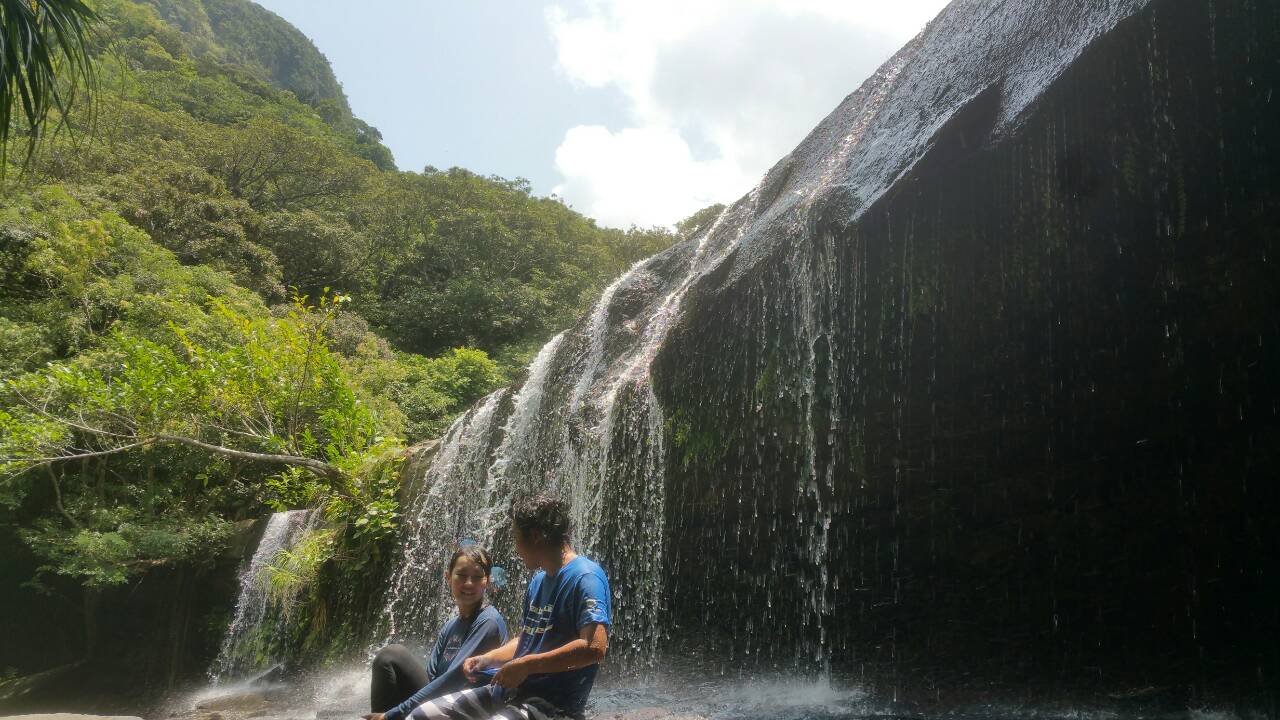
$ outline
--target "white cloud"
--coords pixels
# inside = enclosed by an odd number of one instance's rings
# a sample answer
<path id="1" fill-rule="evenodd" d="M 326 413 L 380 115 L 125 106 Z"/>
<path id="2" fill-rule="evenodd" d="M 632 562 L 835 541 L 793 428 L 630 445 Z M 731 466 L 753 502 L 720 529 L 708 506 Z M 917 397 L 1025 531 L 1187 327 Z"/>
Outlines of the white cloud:
<path id="1" fill-rule="evenodd" d="M 701 208 L 722 200 L 725 188 L 750 187 L 756 178 L 744 176 L 735 164 L 724 159 L 695 160 L 686 141 L 671 128 L 660 126 L 626 128 L 614 133 L 603 126 L 576 126 L 569 130 L 556 152 L 556 165 L 566 180 L 554 191 L 580 210 L 608 226 L 668 224 L 687 216 Z"/>
<path id="2" fill-rule="evenodd" d="M 554 191 L 583 212 L 610 226 L 670 224 L 709 204 L 735 200 L 893 52 L 940 10 L 946 0 L 721 0 L 592 0 L 576 15 L 557 5 L 546 14 L 557 47 L 559 68 L 572 82 L 589 87 L 616 87 L 627 97 L 634 126 L 625 128 L 581 126 L 568 130 L 556 154 L 556 166 L 564 180 Z"/>

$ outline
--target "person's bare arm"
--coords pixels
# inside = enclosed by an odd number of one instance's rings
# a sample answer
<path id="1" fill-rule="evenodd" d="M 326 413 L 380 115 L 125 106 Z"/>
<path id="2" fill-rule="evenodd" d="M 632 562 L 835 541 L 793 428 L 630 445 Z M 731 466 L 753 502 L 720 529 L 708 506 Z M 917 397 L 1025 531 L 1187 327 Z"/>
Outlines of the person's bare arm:
<path id="1" fill-rule="evenodd" d="M 518 687 L 531 674 L 566 672 L 601 662 L 607 653 L 608 645 L 608 630 L 606 625 L 599 623 L 589 623 L 580 629 L 578 638 L 548 652 L 524 656 L 507 662 L 494 677 L 493 683 L 508 688 Z"/>
<path id="2" fill-rule="evenodd" d="M 521 636 L 517 635 L 505 644 L 486 653 L 468 658 L 464 661 L 463 668 L 464 675 L 472 682 L 476 682 L 479 678 L 478 673 L 483 670 L 504 665 L 510 662 L 514 656 Z"/>

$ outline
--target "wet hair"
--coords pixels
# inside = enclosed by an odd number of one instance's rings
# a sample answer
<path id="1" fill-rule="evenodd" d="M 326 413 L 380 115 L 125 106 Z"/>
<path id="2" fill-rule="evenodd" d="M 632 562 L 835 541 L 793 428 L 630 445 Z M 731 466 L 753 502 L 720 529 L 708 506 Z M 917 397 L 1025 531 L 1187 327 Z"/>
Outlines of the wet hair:
<path id="1" fill-rule="evenodd" d="M 539 494 L 516 499 L 511 505 L 510 516 L 518 532 L 525 538 L 529 538 L 531 533 L 536 533 L 542 536 L 544 542 L 552 546 L 560 546 L 568 541 L 571 531 L 568 503 L 561 499 Z"/>
<path id="2" fill-rule="evenodd" d="M 472 544 L 459 547 L 450 558 L 447 568 L 447 574 L 451 574 L 459 559 L 465 557 L 480 567 L 486 577 L 490 576 L 493 565 L 492 558 L 489 552 L 478 545 Z"/>

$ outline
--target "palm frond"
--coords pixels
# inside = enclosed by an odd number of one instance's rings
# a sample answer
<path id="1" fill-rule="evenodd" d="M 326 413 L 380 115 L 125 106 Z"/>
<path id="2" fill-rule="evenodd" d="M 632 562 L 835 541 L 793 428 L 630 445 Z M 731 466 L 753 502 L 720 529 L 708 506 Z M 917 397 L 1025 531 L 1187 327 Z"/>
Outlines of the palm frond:
<path id="1" fill-rule="evenodd" d="M 15 129 L 17 120 L 24 120 L 27 139 L 25 165 L 29 162 L 45 132 L 51 110 L 57 109 L 61 125 L 83 88 L 92 91 L 97 79 L 87 44 L 98 14 L 82 0 L 0 0 L 0 178 L 5 171 L 10 135 Z"/>

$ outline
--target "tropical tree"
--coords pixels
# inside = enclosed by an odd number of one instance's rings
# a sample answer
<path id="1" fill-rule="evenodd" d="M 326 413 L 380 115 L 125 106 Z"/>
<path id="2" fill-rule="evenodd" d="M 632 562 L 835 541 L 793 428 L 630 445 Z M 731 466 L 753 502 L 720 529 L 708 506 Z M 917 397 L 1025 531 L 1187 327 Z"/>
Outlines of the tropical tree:
<path id="1" fill-rule="evenodd" d="M 343 463 L 379 442 L 377 421 L 350 386 L 337 357 L 326 347 L 325 332 L 345 297 L 338 295 L 309 307 L 301 297 L 285 319 L 245 317 L 215 299 L 211 307 L 217 332 L 194 331 L 171 324 L 160 341 L 117 330 L 110 331 L 92 351 L 8 381 L 5 398 L 8 410 L 0 410 L 0 472 L 24 472 L 34 468 L 104 457 L 164 445 L 178 445 L 243 461 L 298 467 L 332 481 L 345 476 Z"/>
<path id="2" fill-rule="evenodd" d="M 81 0 L 0 0 L 0 173 L 3 169 L 10 134 L 17 127 L 15 109 L 25 122 L 28 135 L 27 156 L 29 160 L 53 110 L 65 117 L 82 87 L 91 88 L 94 83 L 94 69 L 87 46 L 92 28 L 97 19 L 96 13 Z"/>

